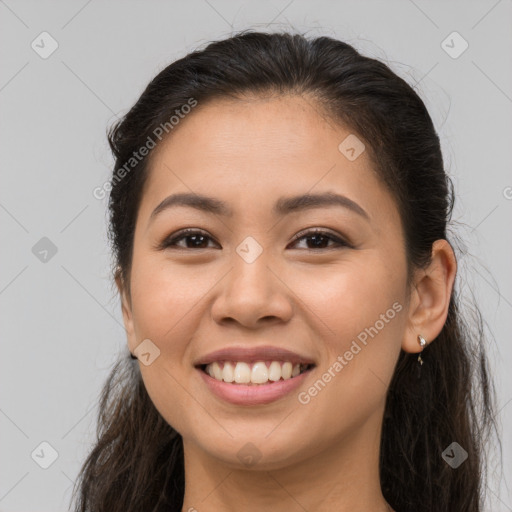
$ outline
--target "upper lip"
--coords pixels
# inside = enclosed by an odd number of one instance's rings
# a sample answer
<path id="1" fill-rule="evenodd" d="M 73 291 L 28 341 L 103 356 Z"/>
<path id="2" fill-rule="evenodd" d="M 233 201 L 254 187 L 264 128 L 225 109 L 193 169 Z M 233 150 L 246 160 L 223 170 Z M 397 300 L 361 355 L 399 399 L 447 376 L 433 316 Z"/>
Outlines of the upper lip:
<path id="1" fill-rule="evenodd" d="M 315 364 L 314 360 L 311 358 L 286 349 L 267 345 L 268 346 L 240 347 L 228 347 L 211 352 L 199 358 L 194 362 L 194 366 L 199 366 L 209 364 L 217 361 L 236 361 L 252 363 L 253 362 L 270 360 L 283 361 L 288 361 L 294 364 Z"/>

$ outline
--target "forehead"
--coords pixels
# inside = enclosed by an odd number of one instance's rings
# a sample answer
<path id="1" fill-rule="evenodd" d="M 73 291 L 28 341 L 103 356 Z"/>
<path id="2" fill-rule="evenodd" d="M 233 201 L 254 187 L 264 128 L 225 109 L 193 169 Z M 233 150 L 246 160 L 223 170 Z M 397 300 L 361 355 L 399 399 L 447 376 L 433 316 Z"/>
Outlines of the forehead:
<path id="1" fill-rule="evenodd" d="M 260 177 L 268 166 L 282 162 L 281 173 L 300 171 L 305 158 L 309 167 L 316 164 L 322 166 L 329 160 L 334 163 L 340 155 L 338 146 L 352 131 L 340 126 L 324 115 L 317 102 L 311 98 L 288 95 L 276 96 L 251 96 L 238 99 L 225 98 L 212 100 L 204 104 L 200 104 L 175 127 L 168 137 L 161 142 L 154 152 L 153 160 L 171 156 L 173 161 L 194 166 L 195 162 L 213 159 L 217 170 L 225 162 L 225 166 L 241 175 L 244 169 L 257 169 Z M 356 168 L 369 167 L 369 157 L 364 153 L 347 167 Z"/>
<path id="2" fill-rule="evenodd" d="M 163 147 L 175 146 L 185 139 L 203 149 L 203 154 L 213 152 L 216 156 L 226 151 L 231 159 L 238 157 L 244 159 L 248 150 L 253 159 L 258 156 L 257 148 L 263 144 L 265 149 L 272 152 L 273 157 L 299 158 L 315 149 L 315 153 L 332 145 L 332 139 L 326 136 L 326 132 L 341 129 L 323 114 L 313 99 L 299 96 L 282 95 L 280 96 L 252 96 L 235 99 L 216 99 L 203 105 L 199 104 L 189 117 L 184 119 L 177 132 L 164 143 Z M 264 154 L 259 154 L 262 160 L 269 158 Z"/>
<path id="3" fill-rule="evenodd" d="M 355 200 L 373 217 L 376 210 L 394 209 L 394 203 L 375 173 L 368 152 L 364 150 L 356 159 L 350 160 L 340 149 L 340 145 L 356 136 L 349 128 L 341 126 L 325 116 L 313 99 L 295 96 L 274 96 L 214 100 L 198 106 L 175 127 L 170 135 L 159 144 L 151 158 L 149 174 L 141 207 L 145 216 L 150 216 L 149 206 L 154 207 L 169 194 L 177 192 L 189 192 L 213 195 L 232 205 L 235 212 L 242 208 L 274 206 L 274 198 L 309 192 L 337 191 Z"/>

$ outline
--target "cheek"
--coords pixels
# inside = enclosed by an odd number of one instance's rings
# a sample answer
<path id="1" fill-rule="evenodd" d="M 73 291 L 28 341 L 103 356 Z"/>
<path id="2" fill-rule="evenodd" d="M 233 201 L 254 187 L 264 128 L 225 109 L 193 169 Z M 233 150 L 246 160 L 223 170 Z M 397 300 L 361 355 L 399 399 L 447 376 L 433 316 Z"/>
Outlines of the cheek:
<path id="1" fill-rule="evenodd" d="M 317 339 L 322 342 L 325 358 L 309 386 L 302 390 L 299 401 L 311 415 L 311 427 L 321 429 L 327 435 L 357 427 L 383 405 L 400 349 L 402 334 L 405 327 L 405 309 L 399 279 L 394 279 L 385 267 L 374 262 L 372 266 L 354 264 L 342 271 L 329 273 L 329 279 L 323 280 L 316 275 L 316 287 L 304 285 L 301 293 L 304 301 L 315 312 L 315 330 L 321 331 Z M 331 412 L 339 410 L 340 415 Z"/>
<path id="2" fill-rule="evenodd" d="M 378 322 L 377 328 L 381 328 L 384 322 L 385 328 L 380 329 L 379 336 L 388 338 L 391 330 L 395 334 L 400 331 L 401 321 L 395 321 L 398 315 L 397 309 L 403 309 L 403 286 L 399 273 L 393 274 L 383 262 L 382 255 L 368 252 L 356 258 L 321 267 L 313 268 L 303 272 L 291 272 L 285 279 L 299 299 L 302 309 L 316 325 L 317 338 L 324 340 L 329 350 L 342 350 L 349 346 L 352 339 Z M 401 306 L 392 307 L 396 301 Z M 384 320 L 380 321 L 382 315 L 384 315 Z"/>
<path id="3" fill-rule="evenodd" d="M 313 311 L 311 316 L 318 341 L 322 341 L 325 359 L 319 372 L 321 381 L 317 388 L 310 391 L 312 395 L 322 390 L 324 382 L 329 390 L 321 400 L 325 403 L 332 401 L 340 406 L 353 406 L 352 400 L 360 396 L 370 397 L 375 391 L 375 400 L 379 400 L 391 378 L 399 352 L 405 324 L 403 286 L 401 274 L 393 274 L 377 255 L 367 254 L 356 262 L 345 262 L 336 269 L 326 269 L 324 276 L 322 272 L 310 273 L 310 277 L 302 276 L 295 281 L 298 294 L 306 305 L 305 311 Z M 356 395 L 346 393 L 350 388 Z"/>
<path id="4" fill-rule="evenodd" d="M 172 265 L 168 262 L 157 261 L 153 258 L 142 258 L 134 259 L 132 279 L 132 296 L 135 328 L 138 338 L 148 338 L 161 341 L 164 348 L 179 348 L 179 344 L 170 343 L 174 340 L 183 342 L 191 338 L 194 332 L 188 332 L 187 327 L 190 323 L 190 319 L 194 314 L 194 307 L 200 308 L 201 301 L 206 295 L 215 282 L 207 272 L 199 272 L 197 267 L 191 267 Z"/>
<path id="5" fill-rule="evenodd" d="M 212 278 L 207 276 L 199 279 L 197 269 L 172 266 L 167 262 L 156 261 L 150 258 L 134 258 L 131 284 L 134 326 L 138 343 L 148 338 L 159 348 L 160 356 L 149 366 L 139 364 L 145 387 L 154 405 L 167 422 L 180 432 L 186 433 L 191 429 L 190 422 L 204 422 L 201 410 L 190 393 L 186 391 L 185 380 L 190 372 L 195 371 L 187 358 L 187 349 L 200 321 L 201 300 L 213 285 Z"/>

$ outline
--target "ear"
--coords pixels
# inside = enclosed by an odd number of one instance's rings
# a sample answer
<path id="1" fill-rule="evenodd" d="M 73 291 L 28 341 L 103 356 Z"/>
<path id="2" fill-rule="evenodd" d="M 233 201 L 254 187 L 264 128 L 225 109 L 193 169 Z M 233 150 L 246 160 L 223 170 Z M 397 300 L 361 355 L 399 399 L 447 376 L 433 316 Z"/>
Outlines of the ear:
<path id="1" fill-rule="evenodd" d="M 137 346 L 134 327 L 130 293 L 121 276 L 120 272 L 118 271 L 115 276 L 115 280 L 121 299 L 122 312 L 124 324 L 127 336 L 128 347 L 132 354 Z"/>
<path id="2" fill-rule="evenodd" d="M 432 247 L 432 260 L 428 268 L 419 271 L 414 284 L 409 305 L 407 325 L 402 342 L 402 348 L 405 352 L 414 353 L 421 352 L 422 349 L 418 341 L 418 335 L 422 335 L 429 344 L 438 336 L 446 322 L 452 291 L 457 269 L 456 259 L 452 248 L 447 240 L 440 239 L 435 241 Z"/>

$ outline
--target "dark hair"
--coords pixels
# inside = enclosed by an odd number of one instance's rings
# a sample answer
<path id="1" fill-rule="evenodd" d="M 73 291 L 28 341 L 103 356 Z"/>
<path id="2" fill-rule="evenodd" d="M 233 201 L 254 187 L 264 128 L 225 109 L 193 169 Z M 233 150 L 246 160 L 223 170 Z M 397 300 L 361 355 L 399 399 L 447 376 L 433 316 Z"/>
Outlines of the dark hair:
<path id="1" fill-rule="evenodd" d="M 241 97 L 246 94 L 296 94 L 312 100 L 323 116 L 351 129 L 363 141 L 378 175 L 395 199 L 402 221 L 407 256 L 409 285 L 413 269 L 423 268 L 430 262 L 432 245 L 437 239 L 447 239 L 447 224 L 451 220 L 454 198 L 452 183 L 444 169 L 439 139 L 424 103 L 413 88 L 381 61 L 363 56 L 350 45 L 329 37 L 308 38 L 298 34 L 245 31 L 227 39 L 213 42 L 167 66 L 150 83 L 131 110 L 109 130 L 109 140 L 115 159 L 109 202 L 111 240 L 114 253 L 114 275 L 121 278 L 128 289 L 135 223 L 152 152 L 130 168 L 125 165 L 164 125 L 172 137 L 169 119 L 193 99 L 200 106 L 216 98 Z M 461 315 L 459 292 L 454 285 L 446 322 L 436 341 L 424 348 L 421 379 L 417 379 L 417 356 L 401 351 L 388 392 L 381 436 L 380 475 L 383 495 L 395 510 L 421 512 L 480 512 L 484 503 L 484 447 L 495 424 L 495 393 L 484 348 L 485 338 L 481 315 L 476 305 L 470 322 Z M 96 443 L 79 473 L 80 492 L 76 512 L 181 510 L 184 492 L 184 464 L 182 438 L 160 415 L 147 393 L 137 364 L 124 357 L 117 362 L 102 391 Z M 454 471 L 442 458 L 442 453 L 454 440 L 468 452 L 468 459 Z"/>

